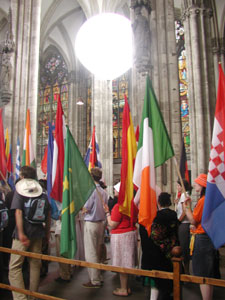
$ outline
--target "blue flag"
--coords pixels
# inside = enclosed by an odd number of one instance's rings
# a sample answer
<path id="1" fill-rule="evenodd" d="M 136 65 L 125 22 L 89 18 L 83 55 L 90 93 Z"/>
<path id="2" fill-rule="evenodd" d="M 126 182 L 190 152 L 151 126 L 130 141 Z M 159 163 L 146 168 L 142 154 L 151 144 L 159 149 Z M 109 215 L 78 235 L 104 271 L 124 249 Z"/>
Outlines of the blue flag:
<path id="1" fill-rule="evenodd" d="M 86 165 L 89 171 L 93 168 L 96 167 L 102 168 L 102 165 L 100 161 L 99 148 L 95 131 L 95 127 L 94 125 L 93 130 L 92 137 L 87 151 L 84 160 Z"/>
<path id="2" fill-rule="evenodd" d="M 10 149 L 8 157 L 7 165 L 8 175 L 8 183 L 13 191 L 14 189 L 15 191 L 14 177 L 13 168 L 12 153 L 12 145 L 10 145 Z"/>
<path id="3" fill-rule="evenodd" d="M 225 162 L 224 158 L 225 136 L 225 76 L 222 70 L 221 64 L 219 66 L 219 79 L 217 99 L 214 123 L 213 133 L 210 156 L 209 166 L 205 199 L 202 220 L 202 225 L 204 229 L 211 239 L 216 249 L 220 247 L 225 244 L 225 175 Z"/>
<path id="4" fill-rule="evenodd" d="M 21 167 L 20 154 L 20 141 L 18 136 L 17 140 L 16 153 L 16 167 L 15 174 L 16 180 L 19 179 L 20 167 Z"/>
<path id="5" fill-rule="evenodd" d="M 57 220 L 59 216 L 59 212 L 58 208 L 54 199 L 50 197 L 50 194 L 52 190 L 52 172 L 53 158 L 53 154 L 54 144 L 53 142 L 54 140 L 52 132 L 53 129 L 51 124 L 49 121 L 48 143 L 47 162 L 47 188 L 48 198 L 51 205 L 51 217 L 56 220 Z"/>

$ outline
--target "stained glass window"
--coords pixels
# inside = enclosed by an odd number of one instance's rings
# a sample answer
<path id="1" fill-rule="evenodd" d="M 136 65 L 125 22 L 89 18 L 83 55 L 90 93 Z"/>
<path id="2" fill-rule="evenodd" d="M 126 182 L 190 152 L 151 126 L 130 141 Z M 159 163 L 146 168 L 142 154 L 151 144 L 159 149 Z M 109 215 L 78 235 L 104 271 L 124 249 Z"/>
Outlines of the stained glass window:
<path id="1" fill-rule="evenodd" d="M 48 51 L 44 61 L 40 65 L 40 75 L 39 98 L 38 112 L 37 149 L 37 162 L 40 163 L 42 159 L 44 154 L 45 148 L 48 142 L 48 135 L 49 121 L 54 127 L 55 121 L 57 106 L 57 101 L 58 97 L 60 97 L 66 121 L 67 121 L 68 109 L 69 88 L 68 87 L 68 70 L 65 62 L 63 58 L 57 49 L 52 50 Z"/>
<path id="2" fill-rule="evenodd" d="M 124 94 L 126 94 L 129 102 L 128 91 L 128 84 L 129 72 L 128 72 L 123 75 L 117 79 L 112 81 L 113 104 L 113 155 L 114 159 L 121 159 L 122 141 L 122 120 L 123 108 L 125 103 L 124 98 Z"/>
<path id="3" fill-rule="evenodd" d="M 186 65 L 186 54 L 184 36 L 184 29 L 183 25 L 180 20 L 175 22 L 176 34 L 177 51 L 178 55 L 178 64 L 180 95 L 180 104 L 181 114 L 182 130 L 187 158 L 187 160 L 190 160 L 190 137 L 189 116 L 189 111 L 188 90 L 187 70 Z"/>

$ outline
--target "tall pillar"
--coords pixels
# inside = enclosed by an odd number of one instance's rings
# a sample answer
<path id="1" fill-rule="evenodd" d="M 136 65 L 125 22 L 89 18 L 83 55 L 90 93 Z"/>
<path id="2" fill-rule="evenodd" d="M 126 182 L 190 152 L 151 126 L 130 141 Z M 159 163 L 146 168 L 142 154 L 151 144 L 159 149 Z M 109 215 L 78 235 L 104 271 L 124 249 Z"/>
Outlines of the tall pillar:
<path id="1" fill-rule="evenodd" d="M 11 0 L 12 20 L 12 31 L 15 41 L 15 51 L 16 55 L 14 55 L 13 72 L 14 83 L 13 90 L 13 98 L 11 102 L 5 106 L 5 125 L 8 127 L 12 137 L 12 145 L 14 160 L 15 163 L 15 153 L 17 138 L 19 136 L 21 145 L 23 144 L 24 131 L 26 119 L 26 113 L 27 109 L 30 109 L 30 118 L 31 124 L 32 140 L 34 147 L 35 157 L 36 155 L 36 149 L 35 147 L 36 143 L 37 113 L 38 87 L 39 50 L 40 30 L 41 4 L 41 0 L 27 0 L 23 1 Z"/>
<path id="2" fill-rule="evenodd" d="M 96 133 L 99 145 L 100 153 L 100 157 L 102 164 L 103 173 L 103 177 L 108 187 L 108 191 L 111 195 L 113 192 L 113 139 L 112 116 L 112 82 L 109 80 L 99 80 L 93 77 L 93 93 L 92 102 L 93 100 L 92 109 L 92 128 L 95 124 L 96 128 Z"/>
<path id="3" fill-rule="evenodd" d="M 177 158 L 179 158 L 181 135 L 180 104 L 179 99 L 178 66 L 176 51 L 175 32 L 175 22 L 173 6 L 173 1 L 171 0 L 166 1 L 162 0 L 152 0 L 150 9 L 145 1 L 131 1 L 134 6 L 134 2 L 143 6 L 141 10 L 146 19 L 148 19 L 150 32 L 150 63 L 147 67 L 147 71 L 152 81 L 154 90 L 157 97 L 162 114 Z M 145 81 L 146 73 L 136 66 L 133 68 L 132 97 L 132 104 L 134 115 L 134 126 L 140 124 L 142 114 L 143 102 L 145 90 Z M 168 160 L 163 167 L 157 168 L 156 177 L 157 175 L 156 181 L 163 191 L 175 192 L 177 177 L 176 169 L 172 160 Z M 131 12 L 131 14 L 135 20 L 135 12 Z"/>
<path id="4" fill-rule="evenodd" d="M 187 58 L 187 72 L 189 97 L 190 117 L 190 128 L 191 150 L 191 162 L 192 182 L 199 173 L 207 172 L 208 166 L 209 154 L 211 142 L 211 136 L 214 110 L 215 104 L 215 87 L 212 44 L 211 35 L 211 28 L 210 19 L 212 15 L 210 4 L 210 1 L 203 1 L 200 5 L 194 4 L 190 1 L 183 1 L 184 16 L 185 42 Z"/>

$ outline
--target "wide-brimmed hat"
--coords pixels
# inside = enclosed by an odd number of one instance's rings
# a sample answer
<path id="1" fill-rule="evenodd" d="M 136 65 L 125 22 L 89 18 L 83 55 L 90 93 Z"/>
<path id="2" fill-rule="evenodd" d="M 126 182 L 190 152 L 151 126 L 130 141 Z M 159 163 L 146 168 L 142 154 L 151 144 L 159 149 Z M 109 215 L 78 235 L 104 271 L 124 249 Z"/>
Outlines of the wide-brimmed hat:
<path id="1" fill-rule="evenodd" d="M 120 186 L 121 182 L 120 184 L 120 182 L 118 183 L 115 185 L 114 184 L 114 188 L 119 194 Z"/>
<path id="2" fill-rule="evenodd" d="M 35 180 L 33 179 L 23 178 L 25 179 L 21 179 L 16 185 L 16 191 L 21 195 L 27 197 L 39 197 L 42 193 L 42 188 L 40 184 Z"/>
<path id="3" fill-rule="evenodd" d="M 199 174 L 199 175 L 195 180 L 195 182 L 201 186 L 206 187 L 207 185 L 207 175 L 205 174 Z"/>

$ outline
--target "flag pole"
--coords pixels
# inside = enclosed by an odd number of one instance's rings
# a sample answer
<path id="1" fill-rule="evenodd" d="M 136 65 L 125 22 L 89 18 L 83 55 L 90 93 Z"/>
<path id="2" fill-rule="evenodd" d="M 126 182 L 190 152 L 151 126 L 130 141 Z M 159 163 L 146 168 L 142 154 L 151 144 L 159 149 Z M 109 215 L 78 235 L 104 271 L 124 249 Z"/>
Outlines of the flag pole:
<path id="1" fill-rule="evenodd" d="M 0 174 L 2 178 L 6 185 L 10 190 L 11 192 L 11 188 L 8 184 L 5 177 L 4 176 L 1 171 L 0 169 Z"/>
<path id="2" fill-rule="evenodd" d="M 184 190 L 185 198 L 189 198 L 187 196 L 186 190 L 184 186 L 183 179 L 182 179 L 180 171 L 178 167 L 177 161 L 175 156 L 173 157 L 177 173 L 178 173 L 178 175 L 182 188 L 183 192 Z"/>

